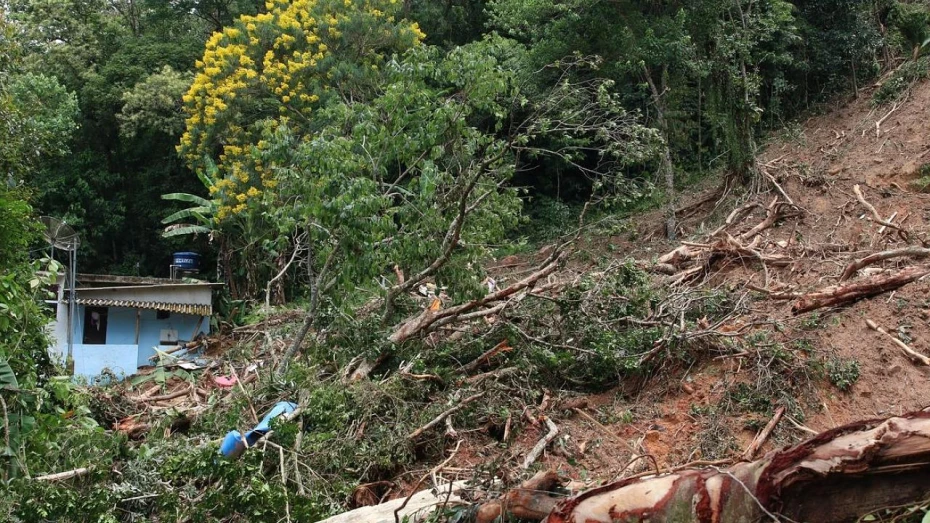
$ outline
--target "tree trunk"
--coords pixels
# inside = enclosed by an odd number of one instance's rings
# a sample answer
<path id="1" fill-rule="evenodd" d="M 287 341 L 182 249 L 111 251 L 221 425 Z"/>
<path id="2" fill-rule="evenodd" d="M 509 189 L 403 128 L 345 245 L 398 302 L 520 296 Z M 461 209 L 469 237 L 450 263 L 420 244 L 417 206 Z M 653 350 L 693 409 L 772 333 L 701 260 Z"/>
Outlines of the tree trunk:
<path id="1" fill-rule="evenodd" d="M 639 521 L 662 522 L 712 522 L 731 523 L 779 520 L 779 516 L 795 521 L 848 522 L 880 508 L 922 503 L 930 493 L 930 410 L 893 418 L 859 422 L 828 431 L 796 446 L 770 453 L 758 461 L 740 463 L 723 470 L 714 468 L 694 469 L 645 478 L 631 478 L 596 488 L 560 503 L 545 520 L 549 523 L 614 523 Z"/>
<path id="2" fill-rule="evenodd" d="M 923 267 L 910 267 L 893 274 L 887 275 L 881 275 L 866 279 L 842 286 L 832 287 L 804 295 L 792 306 L 792 313 L 797 314 L 808 312 L 820 308 L 842 305 L 893 290 L 930 274 L 930 269 Z"/>
<path id="3" fill-rule="evenodd" d="M 656 86 L 649 68 L 643 63 L 643 73 L 650 88 L 652 100 L 656 110 L 656 122 L 665 145 L 661 157 L 661 169 L 664 179 L 668 202 L 666 208 L 666 237 L 670 240 L 675 240 L 677 236 L 677 225 L 675 216 L 676 200 L 676 195 L 674 179 L 674 165 L 671 158 L 668 130 L 663 94 Z M 666 69 L 664 67 L 662 74 L 664 79 Z"/>

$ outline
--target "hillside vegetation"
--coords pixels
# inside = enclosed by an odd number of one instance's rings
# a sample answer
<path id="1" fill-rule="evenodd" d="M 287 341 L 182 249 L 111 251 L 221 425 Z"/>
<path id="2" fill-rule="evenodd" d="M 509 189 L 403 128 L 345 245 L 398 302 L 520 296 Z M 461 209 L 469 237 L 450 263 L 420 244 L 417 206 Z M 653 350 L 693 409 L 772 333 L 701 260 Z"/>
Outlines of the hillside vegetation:
<path id="1" fill-rule="evenodd" d="M 14 0 L 0 3 L 0 162 L 8 179 L 0 189 L 0 432 L 0 519 L 8 521 L 314 521 L 454 481 L 471 481 L 455 503 L 429 516 L 435 521 L 541 520 L 566 495 L 607 482 L 700 466 L 725 479 L 759 464 L 722 468 L 795 444 L 756 463 L 793 463 L 801 449 L 830 449 L 837 435 L 878 430 L 922 435 L 924 412 L 870 425 L 866 420 L 906 415 L 926 407 L 930 302 L 927 297 L 930 160 L 928 57 L 930 3 L 896 1 L 704 0 L 685 2 L 482 0 L 189 0 Z M 186 370 L 166 354 L 135 378 L 77 384 L 47 353 L 45 290 L 61 268 L 41 242 L 38 215 L 61 216 L 82 234 L 81 272 L 166 275 L 171 251 L 197 249 L 209 260 L 207 278 L 225 283 L 202 368 Z M 890 488 L 859 492 L 837 517 L 924 519 L 930 491 L 911 490 L 902 472 Z M 272 422 L 273 433 L 235 460 L 218 454 L 224 433 L 250 429 L 281 400 L 298 404 L 298 413 Z M 748 489 L 746 520 L 770 511 L 811 518 L 806 504 L 784 507 Z M 865 446 L 843 473 L 860 473 L 886 454 Z M 507 502 L 531 476 L 524 488 L 548 491 L 545 501 Z M 869 491 L 896 491 L 906 498 L 870 497 Z"/>

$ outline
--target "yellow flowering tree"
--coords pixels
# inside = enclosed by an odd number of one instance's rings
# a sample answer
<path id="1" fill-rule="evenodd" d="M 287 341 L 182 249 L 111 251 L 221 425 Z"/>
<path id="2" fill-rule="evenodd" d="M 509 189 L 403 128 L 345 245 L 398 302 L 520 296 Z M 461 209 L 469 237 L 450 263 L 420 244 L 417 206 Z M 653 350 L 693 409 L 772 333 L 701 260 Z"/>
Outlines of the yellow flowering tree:
<path id="1" fill-rule="evenodd" d="M 286 126 L 298 136 L 309 138 L 314 132 L 313 113 L 326 105 L 329 100 L 365 100 L 376 89 L 385 60 L 418 44 L 424 36 L 417 24 L 398 20 L 399 0 L 268 0 L 265 13 L 243 16 L 230 27 L 214 34 L 207 43 L 203 59 L 197 62 L 197 74 L 184 100 L 187 113 L 186 128 L 177 149 L 193 169 L 205 168 L 204 158 L 215 158 L 220 174 L 210 191 L 218 205 L 215 219 L 220 223 L 231 215 L 240 214 L 277 184 L 270 166 L 261 164 L 261 152 L 268 146 L 261 139 L 261 132 Z"/>

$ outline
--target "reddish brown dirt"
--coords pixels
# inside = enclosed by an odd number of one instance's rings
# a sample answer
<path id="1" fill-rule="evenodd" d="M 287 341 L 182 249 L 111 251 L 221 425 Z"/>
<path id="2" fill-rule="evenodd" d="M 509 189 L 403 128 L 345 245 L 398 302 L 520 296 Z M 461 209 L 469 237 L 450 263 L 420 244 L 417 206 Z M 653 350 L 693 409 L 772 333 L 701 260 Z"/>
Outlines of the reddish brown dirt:
<path id="1" fill-rule="evenodd" d="M 879 234 L 854 196 L 853 185 L 859 184 L 869 202 L 886 218 L 897 211 L 895 222 L 910 231 L 910 245 L 922 245 L 930 218 L 930 195 L 920 193 L 914 183 L 922 166 L 930 160 L 930 84 L 915 86 L 907 100 L 883 122 L 877 136 L 875 122 L 889 113 L 891 106 L 871 107 L 869 91 L 828 113 L 805 121 L 797 134 L 775 137 L 760 156 L 760 162 L 805 213 L 802 218 L 785 220 L 762 234 L 761 253 L 790 255 L 796 262 L 785 268 L 770 268 L 769 288 L 806 293 L 835 283 L 849 261 L 882 250 L 908 245 L 894 234 Z M 580 480 L 603 481 L 657 467 L 662 469 L 699 460 L 724 457 L 737 459 L 767 418 L 757 413 L 708 416 L 706 412 L 727 402 L 732 385 L 756 379 L 750 370 L 766 362 L 757 356 L 706 357 L 690 369 L 667 369 L 646 381 L 587 398 L 587 412 L 600 426 L 573 411 L 546 410 L 560 428 L 562 438 L 541 457 L 540 463 Z M 802 440 L 809 435 L 791 421 L 817 432 L 859 419 L 898 414 L 930 405 L 930 369 L 916 365 L 887 339 L 865 327 L 867 317 L 893 333 L 905 332 L 913 348 L 930 356 L 930 281 L 924 280 L 849 306 L 793 316 L 790 301 L 775 301 L 756 293 L 748 314 L 736 323 L 761 323 L 773 342 L 794 351 L 800 364 L 834 358 L 859 362 L 860 377 L 847 393 L 839 390 L 822 374 L 800 379 L 796 399 L 803 412 L 782 421 L 763 451 Z M 546 432 L 544 423 L 536 427 L 523 422 L 512 445 L 502 453 L 499 442 L 476 435 L 461 450 L 455 465 L 464 468 L 480 467 L 495 459 L 517 463 Z M 612 237 L 613 251 L 648 261 L 676 246 L 655 234 L 663 212 L 652 212 L 637 219 L 637 237 Z M 686 238 L 701 242 L 743 199 L 731 197 L 715 209 L 713 199 L 694 212 L 686 210 L 682 226 Z M 763 286 L 763 273 L 756 264 L 718 265 L 701 285 L 723 285 L 735 292 L 745 292 L 746 283 Z M 730 232 L 744 232 L 764 218 L 764 206 L 778 194 L 773 190 L 757 198 L 762 205 Z M 876 266 L 889 270 L 930 261 L 897 259 Z M 701 201 L 714 190 L 709 188 L 683 199 L 684 203 Z M 848 246 L 847 253 L 823 249 L 827 244 Z M 645 458 L 628 465 L 631 455 L 648 454 L 656 459 Z M 518 257 L 501 263 L 520 263 Z M 770 326 L 777 322 L 780 333 Z"/>

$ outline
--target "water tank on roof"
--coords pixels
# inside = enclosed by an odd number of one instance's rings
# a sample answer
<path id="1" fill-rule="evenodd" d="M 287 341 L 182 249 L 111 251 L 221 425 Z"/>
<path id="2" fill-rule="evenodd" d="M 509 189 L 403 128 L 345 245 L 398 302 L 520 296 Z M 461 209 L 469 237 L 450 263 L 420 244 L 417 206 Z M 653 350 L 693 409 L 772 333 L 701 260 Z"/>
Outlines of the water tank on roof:
<path id="1" fill-rule="evenodd" d="M 180 270 L 187 271 L 195 271 L 199 270 L 201 255 L 194 252 L 177 252 L 173 254 L 173 266 Z"/>

